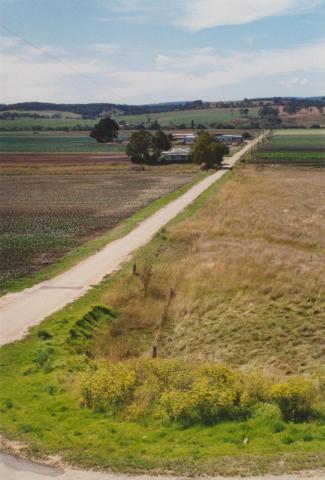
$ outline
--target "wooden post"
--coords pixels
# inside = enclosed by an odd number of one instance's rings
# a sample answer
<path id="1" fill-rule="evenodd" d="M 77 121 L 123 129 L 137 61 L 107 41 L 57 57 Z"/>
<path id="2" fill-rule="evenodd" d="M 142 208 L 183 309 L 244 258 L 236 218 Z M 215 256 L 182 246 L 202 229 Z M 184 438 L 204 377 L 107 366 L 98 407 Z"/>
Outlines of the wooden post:
<path id="1" fill-rule="evenodd" d="M 132 274 L 135 275 L 137 274 L 137 267 L 135 262 L 132 267 Z"/>
<path id="2" fill-rule="evenodd" d="M 152 348 L 152 358 L 157 358 L 157 346 L 155 343 Z"/>
<path id="3" fill-rule="evenodd" d="M 171 286 L 169 290 L 168 301 L 168 305 L 169 305 L 171 301 L 174 296 L 174 290 Z"/>

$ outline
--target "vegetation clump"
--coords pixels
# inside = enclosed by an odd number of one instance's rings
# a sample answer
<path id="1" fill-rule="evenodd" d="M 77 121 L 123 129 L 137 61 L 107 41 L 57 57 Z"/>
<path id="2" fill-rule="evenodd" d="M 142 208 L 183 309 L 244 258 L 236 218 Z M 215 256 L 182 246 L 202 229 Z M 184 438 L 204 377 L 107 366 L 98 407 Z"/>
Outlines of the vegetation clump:
<path id="1" fill-rule="evenodd" d="M 116 121 L 110 118 L 103 118 L 94 126 L 90 133 L 90 137 L 91 137 L 97 140 L 97 142 L 102 143 L 112 142 L 118 135 L 119 126 Z"/>
<path id="2" fill-rule="evenodd" d="M 216 165 L 220 165 L 225 155 L 229 154 L 229 150 L 228 146 L 221 143 L 216 140 L 210 133 L 206 132 L 201 132 L 196 139 L 193 145 L 191 152 L 192 159 L 194 163 L 199 164 L 206 164 L 208 168 Z"/>
<path id="3" fill-rule="evenodd" d="M 157 130 L 154 135 L 145 130 L 142 130 L 131 133 L 130 140 L 126 148 L 126 152 L 133 163 L 150 164 L 156 163 L 162 152 L 162 151 L 171 149 L 171 143 L 169 137 L 161 130 Z"/>
<path id="4" fill-rule="evenodd" d="M 307 420 L 313 416 L 314 406 L 320 395 L 316 386 L 309 377 L 294 377 L 276 384 L 271 379 L 255 373 L 244 373 L 233 371 L 222 365 L 208 362 L 196 365 L 180 360 L 142 358 L 125 362 L 101 364 L 97 370 L 86 375 L 82 385 L 82 404 L 97 411 L 106 411 L 133 420 L 148 418 L 164 423 L 178 422 L 182 424 L 214 424 L 222 421 L 244 419 L 252 415 L 258 405 L 279 407 L 283 420 L 298 421 Z"/>

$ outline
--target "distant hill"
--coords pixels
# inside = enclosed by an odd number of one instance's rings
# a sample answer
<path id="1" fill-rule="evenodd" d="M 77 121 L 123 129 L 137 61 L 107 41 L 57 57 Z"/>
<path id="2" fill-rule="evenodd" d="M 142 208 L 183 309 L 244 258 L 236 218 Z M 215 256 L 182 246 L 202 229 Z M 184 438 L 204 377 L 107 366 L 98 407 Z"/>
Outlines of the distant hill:
<path id="1" fill-rule="evenodd" d="M 143 105 L 134 105 L 107 103 L 68 104 L 61 104 L 42 102 L 28 102 L 9 104 L 0 104 L 0 111 L 39 111 L 47 111 L 70 112 L 79 114 L 85 117 L 94 118 L 104 114 L 146 114 L 177 110 L 183 110 L 203 107 L 203 103 L 200 99 L 195 101 L 187 102 L 171 102 Z"/>

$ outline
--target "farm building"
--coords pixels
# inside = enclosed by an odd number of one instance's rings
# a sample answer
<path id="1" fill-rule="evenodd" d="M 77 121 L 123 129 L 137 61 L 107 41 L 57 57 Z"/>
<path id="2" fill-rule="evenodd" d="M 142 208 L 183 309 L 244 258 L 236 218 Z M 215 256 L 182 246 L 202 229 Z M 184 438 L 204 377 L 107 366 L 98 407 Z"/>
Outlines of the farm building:
<path id="1" fill-rule="evenodd" d="M 172 148 L 171 150 L 165 151 L 162 152 L 160 158 L 159 157 L 159 162 L 188 162 L 189 160 L 190 149 L 188 148 Z"/>
<path id="2" fill-rule="evenodd" d="M 173 139 L 176 142 L 188 144 L 192 144 L 194 141 L 197 135 L 194 133 L 187 133 L 185 132 L 181 133 L 172 133 Z"/>
<path id="3" fill-rule="evenodd" d="M 219 141 L 226 144 L 241 143 L 243 142 L 243 139 L 242 135 L 223 134 L 221 135 L 217 135 L 215 138 Z"/>

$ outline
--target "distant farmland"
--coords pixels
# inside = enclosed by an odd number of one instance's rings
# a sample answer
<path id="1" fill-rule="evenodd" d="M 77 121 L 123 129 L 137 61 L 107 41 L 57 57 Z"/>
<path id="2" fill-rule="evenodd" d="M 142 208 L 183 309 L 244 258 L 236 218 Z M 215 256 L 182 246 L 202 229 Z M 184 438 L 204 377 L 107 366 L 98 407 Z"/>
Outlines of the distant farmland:
<path id="1" fill-rule="evenodd" d="M 87 135 L 82 136 L 80 135 L 66 135 L 64 136 L 52 135 L 0 135 L 0 153 L 6 152 L 25 153 L 78 153 L 112 153 L 116 152 L 120 153 L 125 151 L 125 147 L 123 145 L 101 144 Z"/>
<path id="2" fill-rule="evenodd" d="M 156 120 L 163 126 L 167 126 L 173 123 L 177 125 L 184 124 L 190 128 L 192 119 L 197 127 L 198 122 L 202 124 L 207 123 L 232 123 L 235 121 L 243 124 L 248 123 L 247 119 L 242 117 L 238 108 L 230 109 L 232 108 L 219 108 L 217 109 L 209 109 L 195 110 L 177 111 L 151 114 L 149 115 L 126 115 L 115 117 L 119 121 L 123 120 L 128 123 L 137 123 Z M 249 108 L 248 118 L 254 116 L 258 116 L 258 108 Z"/>
<path id="3" fill-rule="evenodd" d="M 32 130 L 52 128 L 54 129 L 67 128 L 71 128 L 75 127 L 80 126 L 84 129 L 91 129 L 98 120 L 88 120 L 77 118 L 63 118 L 59 119 L 53 118 L 16 118 L 12 120 L 0 120 L 0 127 L 5 129 L 12 130 L 18 130 L 23 129 Z"/>
<path id="4" fill-rule="evenodd" d="M 260 146 L 255 152 L 251 161 L 260 164 L 287 164 L 302 165 L 325 166 L 325 130 L 316 130 L 308 130 L 304 131 L 296 130 L 289 131 L 283 130 L 276 131 L 270 141 Z"/>
<path id="5" fill-rule="evenodd" d="M 172 123 L 176 125 L 183 124 L 191 128 L 192 119 L 197 127 L 198 124 L 223 123 L 243 125 L 249 124 L 249 117 L 258 117 L 258 107 L 251 107 L 249 111 L 247 118 L 241 116 L 239 108 L 196 109 L 192 110 L 176 111 L 148 114 L 124 115 L 114 117 L 118 121 L 123 121 L 134 124 L 150 122 L 156 120 L 163 126 L 168 126 Z M 12 120 L 0 120 L 0 127 L 9 130 L 31 130 L 64 129 L 81 128 L 85 130 L 90 130 L 99 119 L 63 118 L 16 118 Z"/>

